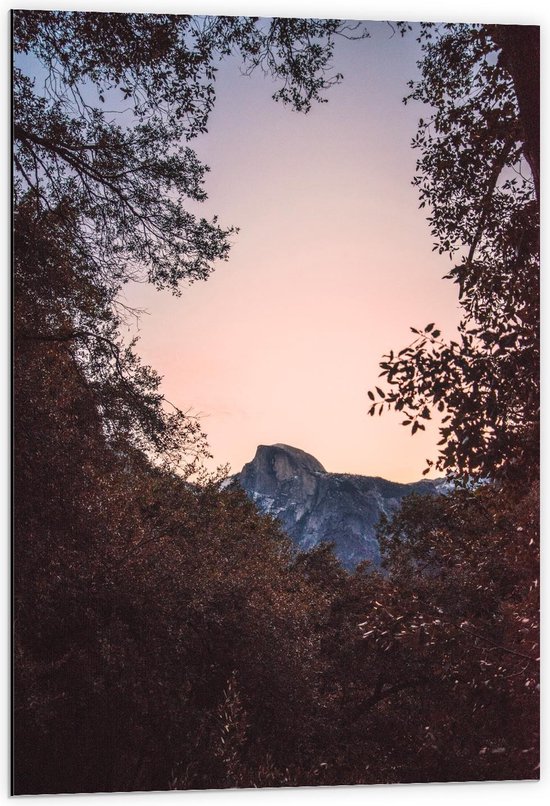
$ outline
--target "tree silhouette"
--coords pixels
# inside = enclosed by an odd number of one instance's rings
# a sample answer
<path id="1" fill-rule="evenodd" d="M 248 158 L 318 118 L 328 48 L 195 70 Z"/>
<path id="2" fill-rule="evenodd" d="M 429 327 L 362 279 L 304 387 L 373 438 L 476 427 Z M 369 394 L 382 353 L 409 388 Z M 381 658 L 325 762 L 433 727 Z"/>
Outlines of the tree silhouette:
<path id="1" fill-rule="evenodd" d="M 423 52 L 421 81 L 411 84 L 410 99 L 430 104 L 434 111 L 421 121 L 412 146 L 420 151 L 414 183 L 419 189 L 420 205 L 429 211 L 428 220 L 438 253 L 461 258 L 446 276 L 456 282 L 463 314 L 458 341 L 445 342 L 434 323 L 412 330 L 416 337 L 412 344 L 395 354 L 390 352 L 380 365 L 390 390 L 371 392 L 371 415 L 386 405 L 403 412 L 413 432 L 424 427 L 434 408 L 444 414 L 437 468 L 472 477 L 516 475 L 538 467 L 539 368 L 539 230 L 537 133 L 538 129 L 538 66 L 536 46 L 539 29 L 501 26 L 450 25 L 439 28 L 424 24 L 420 36 Z M 518 59 L 525 51 L 526 42 L 532 42 L 533 52 L 520 71 Z M 527 95 L 520 77 L 528 75 L 533 92 Z"/>
<path id="2" fill-rule="evenodd" d="M 121 326 L 133 312 L 126 308 L 118 292 L 128 280 L 147 281 L 178 294 L 183 283 L 207 278 L 217 261 L 227 259 L 233 229 L 197 216 L 186 207 L 205 200 L 204 179 L 208 169 L 186 143 L 205 130 L 215 99 L 215 76 L 219 59 L 238 53 L 246 70 L 261 69 L 278 77 L 283 84 L 274 97 L 305 112 L 339 76 L 328 72 L 337 21 L 273 19 L 270 23 L 254 18 L 35 11 L 13 12 L 14 71 L 13 82 L 14 187 L 16 212 L 24 203 L 26 215 L 14 217 L 16 228 L 22 219 L 28 229 L 14 237 L 31 248 L 35 236 L 28 227 L 39 226 L 38 240 L 42 240 L 44 215 L 58 242 L 66 245 L 66 273 L 51 279 L 48 297 L 58 310 L 49 319 L 43 314 L 17 336 L 36 340 L 64 342 L 82 366 L 100 401 L 107 431 L 115 435 L 122 427 L 135 445 L 190 473 L 194 459 L 207 451 L 196 419 L 165 401 L 159 390 L 160 380 L 154 370 L 141 364 L 132 344 L 121 339 Z"/>

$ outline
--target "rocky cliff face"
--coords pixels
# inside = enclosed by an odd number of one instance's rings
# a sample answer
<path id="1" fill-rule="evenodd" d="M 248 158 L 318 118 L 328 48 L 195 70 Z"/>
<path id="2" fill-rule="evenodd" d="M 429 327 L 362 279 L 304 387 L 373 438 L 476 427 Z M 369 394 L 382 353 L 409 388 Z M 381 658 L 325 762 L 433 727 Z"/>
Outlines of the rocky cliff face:
<path id="1" fill-rule="evenodd" d="M 300 549 L 309 549 L 323 541 L 335 543 L 335 553 L 345 567 L 352 568 L 365 559 L 376 565 L 380 565 L 380 552 L 375 529 L 382 513 L 391 516 L 405 496 L 413 492 L 422 494 L 436 492 L 437 482 L 423 481 L 411 484 L 401 484 L 374 477 L 327 472 L 314 457 L 298 449 L 282 444 L 259 446 L 253 460 L 244 466 L 240 474 L 235 477 L 260 510 L 279 519 L 284 529 Z"/>

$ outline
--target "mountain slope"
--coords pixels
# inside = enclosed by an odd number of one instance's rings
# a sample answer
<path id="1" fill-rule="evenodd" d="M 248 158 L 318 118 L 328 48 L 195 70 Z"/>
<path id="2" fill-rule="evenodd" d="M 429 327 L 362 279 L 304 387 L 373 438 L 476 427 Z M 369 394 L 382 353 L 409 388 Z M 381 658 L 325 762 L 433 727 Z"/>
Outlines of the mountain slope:
<path id="1" fill-rule="evenodd" d="M 279 519 L 284 529 L 301 549 L 309 549 L 323 541 L 335 543 L 335 554 L 346 568 L 352 568 L 365 559 L 376 565 L 380 565 L 380 552 L 375 528 L 382 514 L 392 515 L 404 497 L 412 493 L 427 494 L 437 491 L 437 481 L 422 481 L 410 484 L 395 483 L 376 477 L 327 472 L 318 460 L 303 451 L 284 444 L 258 446 L 254 459 L 245 465 L 235 478 L 261 511 Z"/>

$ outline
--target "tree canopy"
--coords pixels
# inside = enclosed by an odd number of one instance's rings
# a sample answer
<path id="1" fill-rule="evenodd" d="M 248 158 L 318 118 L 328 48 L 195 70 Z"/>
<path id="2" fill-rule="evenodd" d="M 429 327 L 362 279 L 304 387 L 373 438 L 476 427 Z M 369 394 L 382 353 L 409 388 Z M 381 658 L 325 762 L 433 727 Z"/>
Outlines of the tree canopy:
<path id="1" fill-rule="evenodd" d="M 160 379 L 154 370 L 143 365 L 135 351 L 135 343 L 125 344 L 120 327 L 131 314 L 118 293 L 127 281 L 145 281 L 179 295 L 182 284 L 208 278 L 217 261 L 227 259 L 234 229 L 198 216 L 193 209 L 207 197 L 203 182 L 208 169 L 187 143 L 205 130 L 215 99 L 215 77 L 219 60 L 235 53 L 248 71 L 259 69 L 270 72 L 282 82 L 274 98 L 305 112 L 340 75 L 328 69 L 338 20 L 296 20 L 174 15 L 36 11 L 16 11 L 13 15 L 14 68 L 13 87 L 14 179 L 16 222 L 24 221 L 21 244 L 43 243 L 45 216 L 55 249 L 64 250 L 65 274 L 50 278 L 49 304 L 57 307 L 26 323 L 23 338 L 63 341 L 80 363 L 95 389 L 108 433 L 124 433 L 153 455 L 189 470 L 205 445 L 196 419 L 165 401 L 159 390 Z M 20 281 L 30 269 L 25 255 Z"/>
<path id="2" fill-rule="evenodd" d="M 216 260 L 227 258 L 231 230 L 197 217 L 184 208 L 187 203 L 205 200 L 204 179 L 207 169 L 186 143 L 205 130 L 215 99 L 215 76 L 219 59 L 236 53 L 248 69 L 263 68 L 283 81 L 274 97 L 305 111 L 339 75 L 326 76 L 338 21 L 306 21 L 277 19 L 269 23 L 252 18 L 43 11 L 14 13 L 14 118 L 16 193 L 33 188 L 41 205 L 57 208 L 69 197 L 80 213 L 76 222 L 66 222 L 78 236 L 79 245 L 94 262 L 99 277 L 115 286 L 146 271 L 148 279 L 158 287 L 176 291 L 181 281 L 207 278 Z M 25 56 L 30 55 L 41 64 L 35 79 L 24 72 Z"/>
<path id="3" fill-rule="evenodd" d="M 427 719 L 426 745 L 436 754 L 450 748 L 458 764 L 470 764 L 464 741 L 464 722 L 454 720 L 463 707 L 488 774 L 501 753 L 514 765 L 520 758 L 533 770 L 538 768 L 539 562 L 539 173 L 538 28 L 516 26 L 422 25 L 420 35 L 423 53 L 420 81 L 411 83 L 408 99 L 430 105 L 412 145 L 420 154 L 414 181 L 434 239 L 434 249 L 456 261 L 446 277 L 457 284 L 462 316 L 457 340 L 445 341 L 434 321 L 412 330 L 416 338 L 410 346 L 385 356 L 379 367 L 389 387 L 369 392 L 372 415 L 387 406 L 402 412 L 414 435 L 436 411 L 441 418 L 438 467 L 455 479 L 447 495 L 406 501 L 395 520 L 381 525 L 380 536 L 393 591 L 386 590 L 374 615 L 364 622 L 365 637 L 401 652 L 404 645 L 423 644 L 421 669 L 433 683 L 434 703 L 456 698 L 463 704 L 446 719 Z"/>
<path id="4" fill-rule="evenodd" d="M 538 467 L 539 367 L 539 301 L 538 110 L 538 29 L 507 26 L 423 25 L 420 31 L 422 53 L 420 81 L 411 83 L 407 100 L 428 104 L 427 118 L 421 118 L 413 146 L 420 154 L 414 183 L 419 189 L 420 207 L 425 207 L 436 250 L 456 261 L 446 277 L 456 283 L 462 312 L 458 341 L 446 341 L 433 322 L 422 328 L 411 328 L 416 337 L 410 346 L 384 357 L 381 368 L 390 390 L 371 393 L 371 415 L 385 405 L 403 412 L 413 432 L 424 427 L 434 408 L 443 414 L 438 469 L 476 478 L 521 473 Z M 522 92 L 528 70 L 531 94 Z M 532 49 L 532 58 L 525 56 L 526 42 Z M 523 53 L 522 70 L 518 70 L 518 53 Z"/>

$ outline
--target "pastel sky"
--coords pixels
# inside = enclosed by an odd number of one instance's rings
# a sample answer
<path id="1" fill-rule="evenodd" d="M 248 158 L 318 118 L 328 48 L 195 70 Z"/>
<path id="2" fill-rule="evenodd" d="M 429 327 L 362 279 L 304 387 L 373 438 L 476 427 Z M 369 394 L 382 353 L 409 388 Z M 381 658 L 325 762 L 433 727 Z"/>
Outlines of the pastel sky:
<path id="1" fill-rule="evenodd" d="M 229 462 L 234 472 L 253 457 L 257 444 L 288 443 L 315 455 L 328 470 L 380 476 L 403 482 L 420 478 L 426 458 L 436 456 L 437 427 L 412 437 L 398 413 L 369 418 L 367 390 L 377 382 L 379 359 L 392 348 L 399 350 L 411 340 L 410 327 L 436 321 L 445 334 L 451 334 L 459 318 L 455 286 L 441 278 L 450 268 L 449 260 L 434 253 L 424 210 L 419 210 L 416 190 L 411 185 L 417 154 L 409 147 L 419 117 L 426 113 L 418 105 L 401 103 L 419 55 L 414 36 L 396 37 L 385 23 L 372 23 L 370 40 L 338 43 L 334 63 L 345 79 L 327 93 L 328 103 L 317 106 L 305 116 L 272 101 L 273 84 L 261 76 L 243 77 L 236 62 L 225 62 L 218 75 L 216 108 L 209 121 L 208 134 L 193 144 L 211 170 L 205 185 L 210 198 L 200 209 L 207 215 L 218 214 L 222 224 L 240 226 L 228 263 L 221 263 L 207 282 L 189 286 L 178 299 L 142 285 L 127 289 L 127 302 L 148 311 L 139 323 L 139 354 L 164 376 L 162 389 L 167 398 L 182 408 L 201 413 L 216 465 Z"/>

